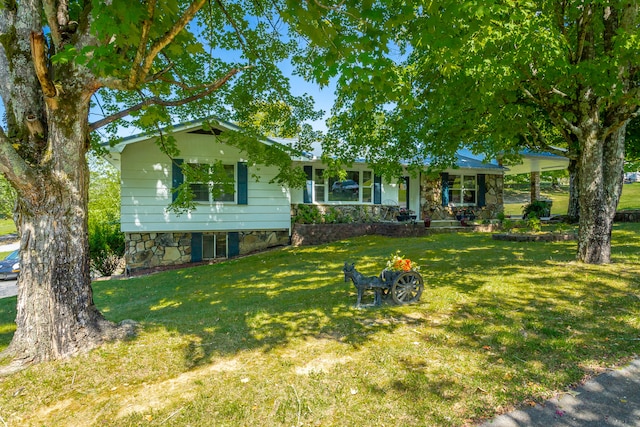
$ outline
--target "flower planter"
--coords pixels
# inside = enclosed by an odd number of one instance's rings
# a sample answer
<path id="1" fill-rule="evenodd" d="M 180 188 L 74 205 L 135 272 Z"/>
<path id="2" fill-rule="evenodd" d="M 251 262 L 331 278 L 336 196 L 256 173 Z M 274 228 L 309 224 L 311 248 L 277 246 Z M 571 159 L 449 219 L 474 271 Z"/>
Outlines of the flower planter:
<path id="1" fill-rule="evenodd" d="M 398 215 L 397 214 L 396 219 L 400 222 L 411 221 L 415 221 L 417 217 L 416 215 L 402 214 Z"/>

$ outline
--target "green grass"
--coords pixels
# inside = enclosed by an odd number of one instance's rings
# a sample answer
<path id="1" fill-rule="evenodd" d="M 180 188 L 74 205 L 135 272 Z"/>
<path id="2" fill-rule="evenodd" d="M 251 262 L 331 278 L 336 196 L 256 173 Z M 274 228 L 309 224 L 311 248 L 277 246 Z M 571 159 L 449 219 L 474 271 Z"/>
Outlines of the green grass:
<path id="1" fill-rule="evenodd" d="M 567 214 L 569 196 L 567 187 L 559 190 L 554 190 L 547 186 L 541 189 L 541 195 L 542 197 L 553 201 L 551 214 L 556 215 L 563 215 Z M 634 183 L 630 184 L 624 184 L 619 204 L 617 210 L 635 209 L 640 209 L 640 183 Z M 528 203 L 529 197 L 529 189 L 525 186 L 515 186 L 505 188 L 505 193 L 512 197 L 514 196 L 523 198 L 527 200 L 526 202 L 512 203 L 508 203 L 504 205 L 504 212 L 508 215 L 522 215 L 523 206 Z"/>
<path id="2" fill-rule="evenodd" d="M 95 282 L 95 302 L 110 320 L 134 319 L 140 323 L 139 335 L 131 341 L 112 343 L 68 361 L 42 363 L 0 381 L 1 420 L 8 425 L 90 425 L 113 426 L 156 425 L 282 426 L 301 425 L 343 426 L 378 425 L 415 426 L 458 426 L 477 422 L 526 401 L 539 402 L 595 373 L 627 361 L 639 352 L 638 329 L 640 325 L 640 224 L 623 224 L 615 226 L 612 265 L 594 266 L 575 263 L 575 242 L 523 243 L 493 241 L 488 234 L 435 235 L 422 238 L 363 237 L 315 247 L 285 248 L 214 265 L 166 272 L 127 280 Z M 419 264 L 427 286 L 419 304 L 355 310 L 355 287 L 343 281 L 342 264 L 351 260 L 363 274 L 377 275 L 396 249 Z M 16 297 L 0 300 L 0 350 L 8 345 L 14 331 Z"/>
<path id="3" fill-rule="evenodd" d="M 13 219 L 9 218 L 7 219 L 0 219 L 0 235 L 13 234 L 17 233 L 17 230 L 14 222 Z"/>

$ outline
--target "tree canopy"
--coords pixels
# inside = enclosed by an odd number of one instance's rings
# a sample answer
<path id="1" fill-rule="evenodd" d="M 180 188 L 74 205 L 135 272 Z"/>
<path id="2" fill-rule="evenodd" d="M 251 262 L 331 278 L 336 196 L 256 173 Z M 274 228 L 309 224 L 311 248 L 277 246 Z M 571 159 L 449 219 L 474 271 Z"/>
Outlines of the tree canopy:
<path id="1" fill-rule="evenodd" d="M 525 147 L 564 154 L 575 162 L 580 200 L 580 238 L 578 258 L 588 262 L 609 262 L 610 226 L 620 194 L 626 126 L 637 115 L 640 98 L 638 79 L 640 44 L 637 1 L 599 1 L 569 2 L 561 0 L 539 1 L 500 0 L 491 2 L 441 1 L 398 2 L 394 1 L 365 2 L 345 1 L 322 5 L 308 5 L 308 10 L 324 39 L 309 49 L 308 74 L 321 83 L 337 77 L 338 95 L 325 144 L 328 154 L 351 162 L 356 155 L 363 155 L 384 170 L 397 173 L 393 165 L 405 158 L 418 167 L 431 157 L 450 165 L 453 153 L 462 146 L 489 157 L 508 160 Z M 300 18 L 291 24 L 304 29 L 308 24 Z"/>

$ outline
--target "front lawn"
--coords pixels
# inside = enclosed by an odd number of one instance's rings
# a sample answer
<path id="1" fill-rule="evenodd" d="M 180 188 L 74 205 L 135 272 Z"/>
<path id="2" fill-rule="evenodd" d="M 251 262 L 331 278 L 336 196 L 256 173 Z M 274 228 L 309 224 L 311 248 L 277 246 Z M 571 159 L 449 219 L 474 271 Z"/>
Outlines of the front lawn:
<path id="1" fill-rule="evenodd" d="M 15 222 L 10 218 L 6 218 L 4 219 L 0 219 L 0 236 L 17 233 L 17 228 L 16 230 Z"/>
<path id="2" fill-rule="evenodd" d="M 466 233 L 406 239 L 368 237 L 351 239 L 317 247 L 285 248 L 214 265 L 184 269 L 118 281 L 101 281 L 94 284 L 96 305 L 112 320 L 135 319 L 141 327 L 138 337 L 127 342 L 113 343 L 69 361 L 45 363 L 1 380 L 0 385 L 1 420 L 8 425 L 58 425 L 143 426 L 150 425 L 285 426 L 452 426 L 471 425 L 520 404 L 534 405 L 595 373 L 628 361 L 640 352 L 640 224 L 620 224 L 614 228 L 613 265 L 594 266 L 575 263 L 575 242 L 527 243 L 493 241 L 490 235 Z M 388 257 L 397 250 L 421 265 L 427 287 L 419 304 L 355 310 L 355 287 L 343 281 L 342 268 L 344 261 L 354 262 L 365 275 L 378 275 Z M 13 331 L 16 297 L 0 300 L 0 349 L 8 345 Z"/>
<path id="3" fill-rule="evenodd" d="M 517 185 L 515 186 L 506 186 L 505 191 L 505 197 L 507 201 L 512 200 L 518 200 L 511 203 L 504 203 L 504 213 L 508 215 L 522 215 L 523 206 L 529 203 L 530 198 L 529 189 L 525 186 Z M 541 197 L 545 199 L 549 199 L 553 201 L 551 213 L 554 215 L 566 215 L 568 207 L 569 196 L 567 187 L 562 187 L 557 189 L 553 189 L 549 186 L 544 186 L 541 190 Z M 640 183 L 623 184 L 621 198 L 616 210 L 640 209 Z"/>

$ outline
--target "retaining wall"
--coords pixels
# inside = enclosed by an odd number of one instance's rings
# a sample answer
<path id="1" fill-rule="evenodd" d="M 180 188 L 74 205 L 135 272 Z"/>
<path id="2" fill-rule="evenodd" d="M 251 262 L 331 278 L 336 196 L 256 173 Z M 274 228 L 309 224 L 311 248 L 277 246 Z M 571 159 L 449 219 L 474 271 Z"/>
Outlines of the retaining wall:
<path id="1" fill-rule="evenodd" d="M 623 210 L 625 211 L 620 211 L 616 212 L 614 219 L 615 222 L 640 222 L 640 210 Z"/>
<path id="2" fill-rule="evenodd" d="M 426 228 L 422 222 L 410 223 L 392 223 L 388 223 L 314 224 L 295 224 L 292 231 L 291 242 L 292 246 L 298 246 L 317 245 L 348 238 L 369 235 L 377 235 L 389 237 L 413 237 L 424 236 L 437 233 L 470 232 L 474 231 L 487 232 L 494 231 L 497 225 L 483 225 L 463 227 L 438 227 Z"/>

